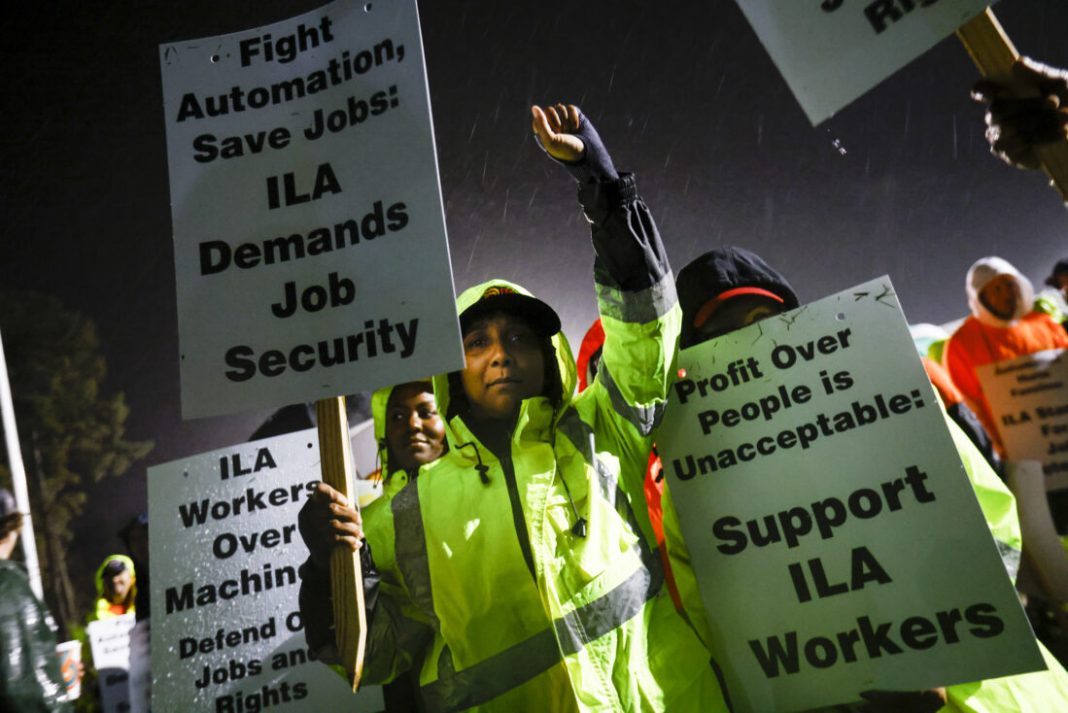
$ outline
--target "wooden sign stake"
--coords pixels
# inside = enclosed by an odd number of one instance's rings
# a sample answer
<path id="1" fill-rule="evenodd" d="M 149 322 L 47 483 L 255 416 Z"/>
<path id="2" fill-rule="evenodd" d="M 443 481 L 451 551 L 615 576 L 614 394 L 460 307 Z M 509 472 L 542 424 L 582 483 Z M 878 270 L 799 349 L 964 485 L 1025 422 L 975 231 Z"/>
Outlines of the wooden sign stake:
<path id="1" fill-rule="evenodd" d="M 991 10 L 987 8 L 984 12 L 974 18 L 957 30 L 957 35 L 984 77 L 1003 78 L 1011 76 L 1012 66 L 1020 55 Z M 1036 151 L 1053 186 L 1057 189 L 1063 201 L 1068 205 L 1068 139 L 1037 147 Z"/>
<path id="2" fill-rule="evenodd" d="M 350 677 L 353 692 L 358 690 L 363 670 L 367 627 L 360 557 L 358 551 L 353 553 L 342 547 L 334 547 L 331 556 L 330 569 L 336 644 L 343 665 Z M 345 397 L 341 396 L 317 401 L 317 417 L 322 477 L 323 481 L 343 494 L 350 504 L 358 510 L 358 497 L 349 484 L 349 477 L 353 470 Z"/>

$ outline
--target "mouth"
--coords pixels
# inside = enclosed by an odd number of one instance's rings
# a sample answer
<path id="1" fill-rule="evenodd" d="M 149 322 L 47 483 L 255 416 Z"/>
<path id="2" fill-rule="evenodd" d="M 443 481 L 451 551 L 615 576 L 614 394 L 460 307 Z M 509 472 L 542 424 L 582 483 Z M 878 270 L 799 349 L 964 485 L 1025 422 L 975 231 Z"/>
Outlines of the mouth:
<path id="1" fill-rule="evenodd" d="M 517 385 L 521 383 L 519 379 L 512 377 L 502 377 L 489 382 L 488 386 L 492 387 L 497 386 L 510 386 Z"/>

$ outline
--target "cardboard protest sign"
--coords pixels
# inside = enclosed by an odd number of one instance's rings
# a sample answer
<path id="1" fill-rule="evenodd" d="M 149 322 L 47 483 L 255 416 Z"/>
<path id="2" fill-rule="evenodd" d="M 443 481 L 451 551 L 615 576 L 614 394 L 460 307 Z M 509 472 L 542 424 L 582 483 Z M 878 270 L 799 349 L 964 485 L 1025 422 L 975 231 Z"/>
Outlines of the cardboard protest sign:
<path id="1" fill-rule="evenodd" d="M 86 629 L 96 670 L 102 713 L 118 713 L 130 710 L 130 698 L 129 675 L 131 652 L 131 632 L 136 624 L 134 614 L 127 614 L 118 617 L 90 622 Z"/>
<path id="2" fill-rule="evenodd" d="M 856 700 L 864 690 L 917 690 L 1044 668 L 1042 661 L 911 339 L 888 279 L 884 277 L 683 351 L 678 359 L 686 374 L 675 383 L 658 443 L 668 483 L 712 627 L 714 658 L 723 669 L 736 711 L 797 711 Z"/>
<path id="3" fill-rule="evenodd" d="M 152 709 L 155 713 L 201 711 L 240 713 L 268 707 L 279 712 L 318 710 L 354 712 L 379 711 L 382 707 L 380 688 L 366 687 L 354 696 L 343 678 L 309 657 L 298 606 L 299 577 L 296 570 L 308 555 L 296 527 L 298 512 L 318 480 L 319 455 L 315 431 L 305 431 L 214 451 L 149 469 L 149 512 L 152 579 Z"/>
<path id="4" fill-rule="evenodd" d="M 416 4 L 415 0 L 339 1 L 304 15 L 250 31 L 160 46 L 177 279 L 183 416 L 189 418 L 309 401 L 377 387 L 463 367 Z"/>
<path id="5" fill-rule="evenodd" d="M 819 2 L 784 2 L 780 0 L 739 0 L 738 4 L 813 124 L 820 123 L 932 47 L 992 3 L 988 0 L 940 0 L 936 2 L 914 2 L 910 0 L 823 0 Z"/>
<path id="6" fill-rule="evenodd" d="M 977 368 L 976 372 L 1008 456 L 1011 461 L 1034 460 L 1041 462 L 1048 490 L 1068 489 L 1068 353 L 1064 350 L 1049 350 Z"/>

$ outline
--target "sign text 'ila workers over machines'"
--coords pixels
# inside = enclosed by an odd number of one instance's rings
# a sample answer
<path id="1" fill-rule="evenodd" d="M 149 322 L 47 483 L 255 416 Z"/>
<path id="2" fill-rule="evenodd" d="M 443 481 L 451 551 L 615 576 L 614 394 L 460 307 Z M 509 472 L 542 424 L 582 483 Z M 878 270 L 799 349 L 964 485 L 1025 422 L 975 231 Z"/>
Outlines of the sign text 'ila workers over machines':
<path id="1" fill-rule="evenodd" d="M 1044 667 L 1007 570 L 1018 564 L 1018 550 L 1006 563 L 1001 560 L 887 278 L 881 278 L 682 351 L 678 360 L 686 373 L 675 384 L 658 441 L 665 472 L 711 626 L 713 656 L 722 667 L 736 710 L 765 713 L 795 711 L 858 700 L 864 690 L 917 690 L 996 677 Z"/>
<path id="2" fill-rule="evenodd" d="M 377 387 L 461 367 L 462 361 L 417 12 L 415 0 L 377 0 L 373 3 L 341 0 L 299 17 L 241 33 L 161 46 L 178 294 L 183 416 L 191 418 L 306 401 Z"/>
<path id="3" fill-rule="evenodd" d="M 232 713 L 328 711 L 339 713 L 374 713 L 382 709 L 382 688 L 367 685 L 354 695 L 345 679 L 311 656 L 299 607 L 299 567 L 309 554 L 297 531 L 297 514 L 319 481 L 319 452 L 314 429 L 226 448 L 149 468 L 150 555 L 153 568 L 151 653 L 153 677 L 151 709 L 157 713 Z"/>

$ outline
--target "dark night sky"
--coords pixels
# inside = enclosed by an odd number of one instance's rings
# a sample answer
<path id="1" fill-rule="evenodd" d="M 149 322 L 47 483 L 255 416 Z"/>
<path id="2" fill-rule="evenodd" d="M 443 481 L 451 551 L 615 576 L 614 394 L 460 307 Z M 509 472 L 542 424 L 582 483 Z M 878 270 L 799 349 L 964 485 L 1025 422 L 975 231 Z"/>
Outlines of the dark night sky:
<path id="1" fill-rule="evenodd" d="M 731 242 L 762 253 L 791 279 L 804 302 L 886 273 L 892 277 L 910 322 L 946 322 L 965 314 L 963 283 L 966 267 L 983 255 L 1000 254 L 1038 283 L 1065 253 L 1068 213 L 1039 177 L 1010 170 L 988 156 L 980 111 L 967 96 L 977 72 L 956 40 L 944 42 L 818 129 L 811 127 L 734 2 L 599 0 L 565 3 L 436 0 L 421 3 L 422 24 L 455 283 L 459 289 L 492 276 L 516 279 L 557 306 L 573 344 L 596 315 L 590 277 L 592 253 L 567 174 L 544 159 L 529 136 L 529 104 L 562 100 L 577 103 L 592 117 L 620 167 L 636 172 L 677 269 L 702 250 Z M 3 56 L 4 93 L 0 278 L 5 286 L 52 292 L 97 320 L 110 368 L 109 389 L 125 391 L 131 410 L 129 436 L 157 441 L 148 466 L 245 440 L 265 413 L 182 422 L 179 413 L 175 290 L 158 44 L 246 29 L 304 12 L 321 3 L 265 0 L 187 0 L 181 3 L 122 0 L 17 4 L 6 11 Z M 1013 0 L 1000 3 L 996 12 L 1022 52 L 1068 67 L 1068 4 L 1062 0 Z M 147 503 L 144 465 L 97 488 L 81 528 L 86 568 L 120 545 L 109 533 Z"/>

